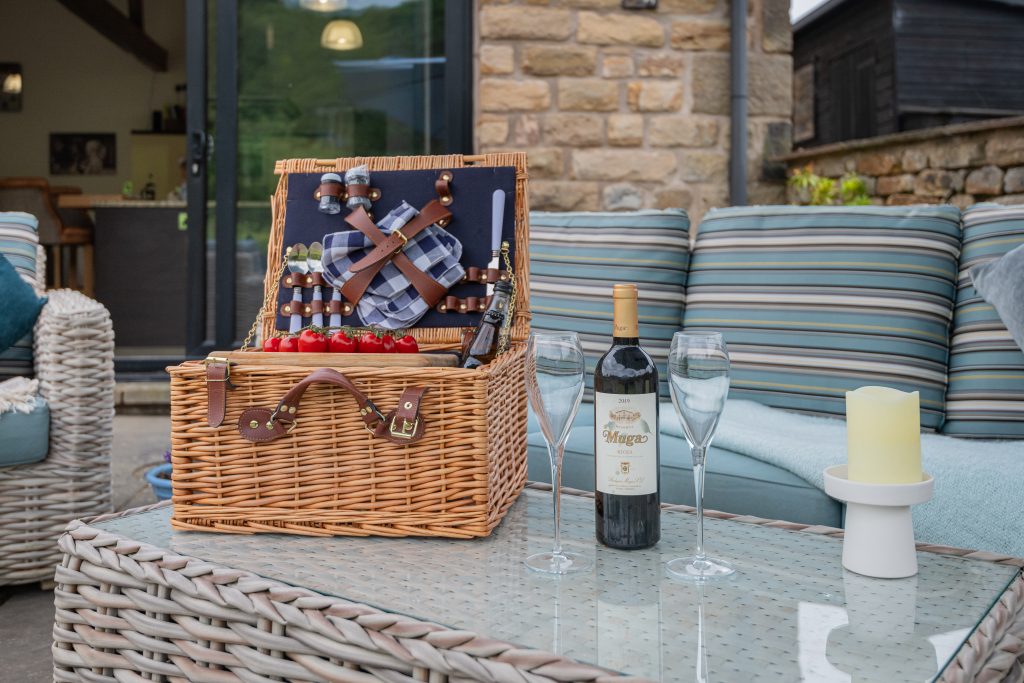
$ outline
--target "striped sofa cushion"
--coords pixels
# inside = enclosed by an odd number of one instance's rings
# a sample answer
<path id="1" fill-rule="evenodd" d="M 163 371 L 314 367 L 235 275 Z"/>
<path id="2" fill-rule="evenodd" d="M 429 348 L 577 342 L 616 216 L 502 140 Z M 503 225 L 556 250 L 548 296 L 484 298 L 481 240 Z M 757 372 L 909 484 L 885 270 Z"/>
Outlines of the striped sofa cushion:
<path id="1" fill-rule="evenodd" d="M 533 212 L 530 216 L 530 281 L 531 329 L 539 331 L 575 331 L 579 333 L 587 361 L 587 397 L 592 395 L 593 371 L 597 361 L 610 346 L 612 327 L 612 284 L 617 283 L 636 283 L 639 290 L 639 328 L 642 344 L 660 367 L 663 396 L 668 396 L 664 370 L 671 338 L 681 325 L 689 252 L 689 220 L 684 210 L 649 210 L 633 212 L 582 212 L 560 213 Z"/>
<path id="2" fill-rule="evenodd" d="M 1024 438 L 1024 353 L 1015 343 L 993 307 L 982 299 L 972 285 L 969 271 L 971 267 L 999 257 L 1024 243 L 1024 205 L 1012 206 L 982 204 L 969 208 L 963 215 L 963 248 L 961 258 L 949 366 L 949 385 L 946 398 L 946 420 L 942 432 L 957 437 Z"/>
<path id="3" fill-rule="evenodd" d="M 38 221 L 34 216 L 21 212 L 0 212 L 0 255 L 8 260 L 25 281 L 33 286 L 37 286 Z M 31 332 L 17 342 L 10 348 L 0 353 L 0 381 L 16 376 L 33 376 L 33 340 Z"/>
<path id="4" fill-rule="evenodd" d="M 802 412 L 844 416 L 846 391 L 865 385 L 886 385 L 905 391 L 920 391 L 923 428 L 936 430 L 943 420 L 948 342 L 960 238 L 959 211 L 952 207 L 796 207 L 784 206 L 711 210 L 700 226 L 687 285 L 686 329 L 713 329 L 723 331 L 732 357 L 731 396 Z"/>

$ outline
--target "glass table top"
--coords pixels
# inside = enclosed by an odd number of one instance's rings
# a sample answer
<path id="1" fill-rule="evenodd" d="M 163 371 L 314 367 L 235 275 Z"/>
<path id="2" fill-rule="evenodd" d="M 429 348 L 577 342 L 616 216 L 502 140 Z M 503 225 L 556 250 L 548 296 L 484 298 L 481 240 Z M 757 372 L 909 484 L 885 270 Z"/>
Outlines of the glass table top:
<path id="1" fill-rule="evenodd" d="M 599 546 L 594 538 L 593 499 L 563 495 L 562 532 L 565 547 L 594 558 L 593 571 L 554 579 L 528 570 L 522 562 L 529 554 L 550 549 L 553 528 L 550 492 L 527 489 L 489 539 L 469 540 L 354 538 L 318 538 L 265 534 L 251 536 L 172 531 L 169 507 L 97 523 L 97 527 L 140 541 L 326 594 L 532 648 L 553 652 L 612 670 L 657 680 L 694 680 L 701 666 L 713 682 L 763 680 L 832 682 L 933 681 L 1017 574 L 1017 567 L 919 552 L 919 575 L 906 580 L 869 579 L 841 568 L 841 541 L 817 535 L 712 519 L 705 522 L 707 552 L 733 562 L 738 572 L 729 580 L 696 585 L 668 577 L 663 563 L 691 551 L 696 534 L 696 517 L 684 512 L 663 512 L 662 541 L 653 549 L 625 552 Z"/>

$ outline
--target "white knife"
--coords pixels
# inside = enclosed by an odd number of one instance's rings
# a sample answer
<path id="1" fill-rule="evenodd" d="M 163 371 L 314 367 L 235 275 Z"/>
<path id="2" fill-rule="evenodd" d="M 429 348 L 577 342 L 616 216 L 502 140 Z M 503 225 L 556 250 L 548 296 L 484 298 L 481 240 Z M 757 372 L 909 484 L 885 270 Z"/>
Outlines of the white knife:
<path id="1" fill-rule="evenodd" d="M 488 265 L 488 269 L 495 269 L 500 270 L 500 253 L 502 238 L 505 203 L 505 191 L 498 189 L 493 192 L 492 199 L 492 210 L 491 259 Z M 487 286 L 486 292 L 488 296 L 493 295 L 494 289 L 494 283 L 489 282 Z"/>

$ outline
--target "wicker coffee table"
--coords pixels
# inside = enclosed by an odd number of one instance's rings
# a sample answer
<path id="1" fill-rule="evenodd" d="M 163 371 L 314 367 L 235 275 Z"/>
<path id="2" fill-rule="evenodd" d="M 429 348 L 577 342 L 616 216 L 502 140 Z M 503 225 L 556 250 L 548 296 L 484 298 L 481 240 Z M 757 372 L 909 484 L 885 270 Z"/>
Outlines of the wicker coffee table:
<path id="1" fill-rule="evenodd" d="M 526 555 L 549 547 L 552 529 L 550 492 L 537 484 L 526 491 L 491 538 L 478 540 L 323 538 L 269 535 L 247 536 L 171 532 L 166 504 L 73 524 L 60 541 L 65 557 L 57 572 L 54 674 L 57 681 L 352 681 L 480 681 L 513 682 L 630 680 L 692 680 L 702 661 L 713 681 L 1021 681 L 1024 655 L 1024 589 L 1019 560 L 931 547 L 919 553 L 920 575 L 904 580 L 872 580 L 841 570 L 839 531 L 714 513 L 707 525 L 708 549 L 736 563 L 736 579 L 697 587 L 665 576 L 663 561 L 690 549 L 697 525 L 688 508 L 672 507 L 663 512 L 663 540 L 656 549 L 627 553 L 595 547 L 592 500 L 576 491 L 563 498 L 563 536 L 567 545 L 594 557 L 595 571 L 558 580 L 532 573 L 522 564 Z"/>

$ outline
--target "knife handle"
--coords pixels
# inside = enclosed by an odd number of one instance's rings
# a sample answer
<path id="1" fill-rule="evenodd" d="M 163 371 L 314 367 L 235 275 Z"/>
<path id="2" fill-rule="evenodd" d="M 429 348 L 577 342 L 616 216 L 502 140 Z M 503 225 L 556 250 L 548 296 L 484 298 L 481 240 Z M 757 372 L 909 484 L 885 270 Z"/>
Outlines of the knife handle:
<path id="1" fill-rule="evenodd" d="M 492 199 L 492 235 L 491 248 L 492 254 L 496 254 L 500 249 L 501 245 L 504 219 L 505 201 L 505 191 L 498 189 L 493 192 Z"/>
<path id="2" fill-rule="evenodd" d="M 335 328 L 341 327 L 342 321 L 341 313 L 330 313 L 330 327 Z M 332 291 L 331 302 L 336 301 L 340 303 L 342 300 L 341 294 L 339 290 L 332 287 Z"/>
<path id="3" fill-rule="evenodd" d="M 293 334 L 299 331 L 302 327 L 302 320 L 301 309 L 303 304 L 302 297 L 302 287 L 294 287 L 293 291 L 292 308 L 293 312 L 290 317 L 289 332 Z"/>
<path id="4" fill-rule="evenodd" d="M 313 313 L 312 320 L 312 325 L 319 327 L 323 327 L 323 313 Z M 318 301 L 322 302 L 322 290 L 320 285 L 314 286 L 313 301 Z"/>

